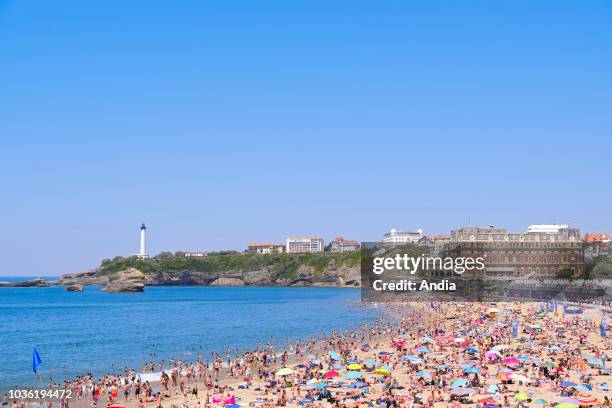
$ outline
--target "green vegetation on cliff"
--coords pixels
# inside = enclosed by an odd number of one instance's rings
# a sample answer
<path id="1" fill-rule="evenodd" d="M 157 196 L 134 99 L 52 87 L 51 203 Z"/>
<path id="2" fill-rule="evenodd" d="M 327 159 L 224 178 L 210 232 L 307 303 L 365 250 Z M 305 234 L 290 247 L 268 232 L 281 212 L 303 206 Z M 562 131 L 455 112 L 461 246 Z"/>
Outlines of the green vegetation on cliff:
<path id="1" fill-rule="evenodd" d="M 184 253 L 174 253 L 164 252 L 147 260 L 139 259 L 135 256 L 129 257 L 118 257 L 103 260 L 99 269 L 102 274 L 107 274 L 133 267 L 147 274 L 180 271 L 185 271 L 205 273 L 211 273 L 231 271 L 252 271 L 270 267 L 278 277 L 292 278 L 297 277 L 299 267 L 311 267 L 316 273 L 321 273 L 329 266 L 334 265 L 338 267 L 358 267 L 360 263 L 360 251 L 342 253 L 283 254 L 247 254 L 232 252 L 213 253 L 202 257 L 185 256 Z"/>

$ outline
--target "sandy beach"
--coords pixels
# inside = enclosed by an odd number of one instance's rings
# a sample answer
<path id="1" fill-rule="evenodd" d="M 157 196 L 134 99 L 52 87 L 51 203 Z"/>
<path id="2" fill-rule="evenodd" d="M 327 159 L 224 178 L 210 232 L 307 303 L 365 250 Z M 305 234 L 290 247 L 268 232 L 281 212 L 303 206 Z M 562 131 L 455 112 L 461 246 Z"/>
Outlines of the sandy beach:
<path id="1" fill-rule="evenodd" d="M 397 305 L 388 307 L 389 318 L 345 333 L 330 333 L 327 337 L 291 344 L 286 351 L 267 348 L 242 353 L 238 357 L 227 359 L 219 357 L 213 364 L 175 362 L 173 369 L 165 369 L 160 383 L 158 374 L 140 375 L 134 371 L 122 376 L 110 376 L 97 380 L 85 378 L 65 384 L 75 398 L 61 402 L 64 406 L 85 407 L 112 405 L 130 407 L 221 407 L 328 406 L 347 407 L 366 406 L 433 407 L 471 405 L 485 408 L 533 406 L 567 408 L 582 406 L 610 406 L 610 358 L 612 354 L 610 337 L 601 338 L 599 328 L 602 312 L 599 308 L 587 308 L 580 314 L 565 314 L 561 306 L 555 311 L 542 311 L 543 304 L 514 302 L 493 304 L 475 303 L 452 303 Z M 14 408 L 25 404 L 11 402 Z"/>

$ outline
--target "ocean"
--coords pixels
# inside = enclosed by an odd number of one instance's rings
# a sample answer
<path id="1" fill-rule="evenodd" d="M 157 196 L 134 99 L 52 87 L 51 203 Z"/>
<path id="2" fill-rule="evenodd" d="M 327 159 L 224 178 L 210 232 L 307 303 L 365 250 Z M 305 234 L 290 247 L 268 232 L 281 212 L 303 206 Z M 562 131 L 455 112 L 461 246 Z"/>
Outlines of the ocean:
<path id="1" fill-rule="evenodd" d="M 0 288 L 0 391 L 15 387 L 34 386 L 43 387 L 51 377 L 55 383 L 87 372 L 98 376 L 112 372 L 120 372 L 125 365 L 140 370 L 153 352 L 155 361 L 175 359 L 195 361 L 200 353 L 207 360 L 212 352 L 219 352 L 224 357 L 227 347 L 245 349 L 270 342 L 277 345 L 286 345 L 288 340 L 304 339 L 336 329 L 346 329 L 371 321 L 380 315 L 378 311 L 356 306 L 360 296 L 358 289 L 321 288 L 249 287 L 147 286 L 144 293 L 104 293 L 99 286 L 87 286 L 83 292 L 65 292 L 63 287 L 35 288 Z M 35 347 L 42 358 L 39 380 L 34 375 L 32 369 L 32 352 Z M 0 280 L 16 280 L 1 276 Z"/>

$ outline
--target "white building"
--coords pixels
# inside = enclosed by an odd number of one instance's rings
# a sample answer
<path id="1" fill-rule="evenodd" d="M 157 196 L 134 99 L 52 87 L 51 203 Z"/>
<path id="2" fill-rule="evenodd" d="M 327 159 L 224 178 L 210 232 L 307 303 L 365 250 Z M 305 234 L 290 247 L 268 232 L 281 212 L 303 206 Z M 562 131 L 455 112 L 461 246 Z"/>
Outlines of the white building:
<path id="1" fill-rule="evenodd" d="M 526 233 L 541 233 L 556 234 L 562 229 L 567 229 L 569 225 L 563 224 L 534 224 L 528 226 Z"/>
<path id="2" fill-rule="evenodd" d="M 386 233 L 382 239 L 382 243 L 386 246 L 392 246 L 406 244 L 414 244 L 418 242 L 423 237 L 423 233 L 422 229 L 418 229 L 414 231 L 399 231 L 391 228 L 390 232 Z"/>
<path id="3" fill-rule="evenodd" d="M 323 252 L 324 247 L 324 243 L 322 238 L 318 237 L 289 237 L 287 241 L 286 249 L 288 253 L 308 253 Z"/>

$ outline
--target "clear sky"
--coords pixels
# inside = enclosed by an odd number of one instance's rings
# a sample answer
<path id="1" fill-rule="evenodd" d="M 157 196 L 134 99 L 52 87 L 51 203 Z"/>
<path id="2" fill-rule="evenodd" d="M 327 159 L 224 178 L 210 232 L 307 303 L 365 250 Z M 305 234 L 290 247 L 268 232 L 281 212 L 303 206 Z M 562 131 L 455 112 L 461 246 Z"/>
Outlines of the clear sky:
<path id="1" fill-rule="evenodd" d="M 47 275 L 78 271 L 97 266 L 102 258 L 137 252 L 140 222 L 149 225 L 149 251 L 243 249 L 249 241 L 283 242 L 289 235 L 316 234 L 328 240 L 337 235 L 359 240 L 377 240 L 389 229 L 422 228 L 426 234 L 443 234 L 463 225 L 497 225 L 521 232 L 531 223 L 572 223 L 586 232 L 612 232 L 612 3 L 608 1 L 328 1 L 124 1 L 0 1 L 0 252 L 2 256 L 0 275 Z"/>

